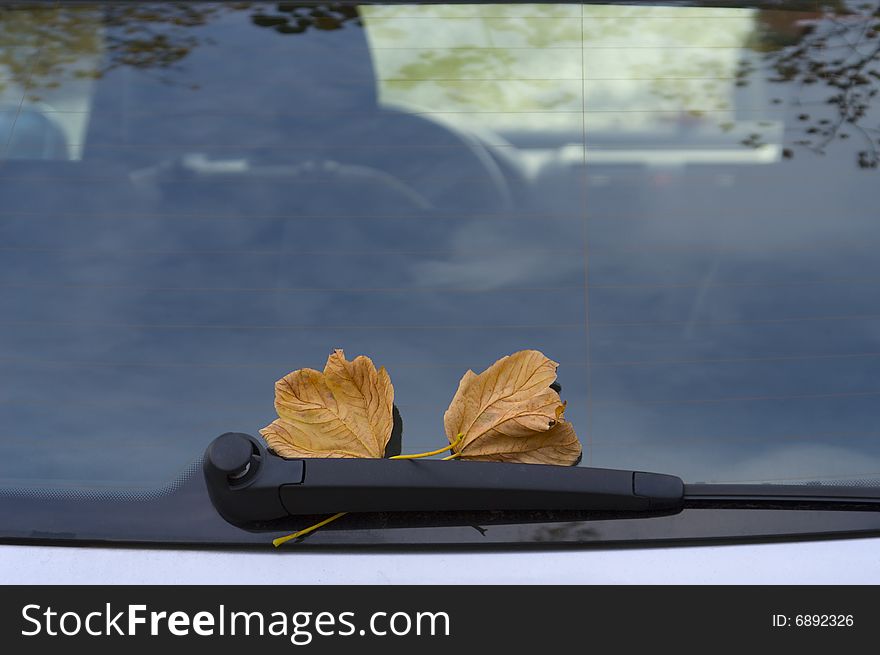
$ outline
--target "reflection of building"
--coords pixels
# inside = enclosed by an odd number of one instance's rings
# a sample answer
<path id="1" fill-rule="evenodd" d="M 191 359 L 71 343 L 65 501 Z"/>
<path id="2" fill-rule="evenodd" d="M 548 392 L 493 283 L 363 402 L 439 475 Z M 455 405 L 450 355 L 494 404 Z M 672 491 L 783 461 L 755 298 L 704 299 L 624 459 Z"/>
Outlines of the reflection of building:
<path id="1" fill-rule="evenodd" d="M 659 166 L 693 163 L 757 163 L 777 161 L 781 154 L 782 124 L 766 116 L 767 104 L 758 81 L 745 90 L 736 88 L 742 60 L 756 29 L 757 11 L 752 9 L 697 7 L 603 6 L 570 7 L 527 5 L 457 8 L 427 6 L 368 8 L 364 11 L 383 102 L 417 111 L 433 111 L 443 120 L 463 128 L 490 128 L 514 142 L 527 134 L 557 134 L 560 143 L 573 143 L 566 152 L 581 159 L 581 143 L 586 139 L 587 159 L 600 163 L 640 163 Z M 402 46 L 400 34 L 413 32 L 410 22 L 431 17 L 431 36 L 407 37 Z M 479 11 L 479 19 L 461 20 L 468 11 Z"/>

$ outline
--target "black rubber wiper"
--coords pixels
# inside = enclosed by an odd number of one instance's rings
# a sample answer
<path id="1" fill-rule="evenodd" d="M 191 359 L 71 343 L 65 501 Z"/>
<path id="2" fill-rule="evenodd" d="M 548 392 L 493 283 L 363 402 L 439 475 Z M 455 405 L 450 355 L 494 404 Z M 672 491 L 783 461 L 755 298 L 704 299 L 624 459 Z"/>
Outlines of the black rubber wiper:
<path id="1" fill-rule="evenodd" d="M 761 483 L 757 484 L 720 484 L 700 483 L 685 485 L 685 508 L 700 509 L 782 509 L 856 511 L 880 511 L 880 488 L 876 487 L 818 483 L 792 484 Z"/>
<path id="2" fill-rule="evenodd" d="M 342 512 L 523 511 L 531 510 L 630 513 L 640 516 L 675 514 L 684 508 L 685 487 L 681 479 L 671 475 L 607 469 L 485 462 L 370 459 L 284 459 L 268 452 L 257 439 L 242 433 L 224 433 L 208 446 L 204 460 L 204 473 L 210 498 L 218 512 L 231 523 L 242 524 L 280 519 L 291 516 Z"/>

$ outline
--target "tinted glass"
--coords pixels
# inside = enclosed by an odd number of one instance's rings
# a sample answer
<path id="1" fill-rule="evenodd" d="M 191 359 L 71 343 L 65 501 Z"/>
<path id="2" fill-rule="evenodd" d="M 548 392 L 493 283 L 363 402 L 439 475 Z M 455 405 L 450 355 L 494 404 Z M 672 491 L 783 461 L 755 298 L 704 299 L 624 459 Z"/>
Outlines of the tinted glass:
<path id="1" fill-rule="evenodd" d="M 522 348 L 537 348 L 558 362 L 567 412 L 584 444 L 584 465 L 663 471 L 694 481 L 880 481 L 877 401 L 880 396 L 880 223 L 877 212 L 880 63 L 880 19 L 874 9 L 841 3 L 729 7 L 559 4 L 365 6 L 303 3 L 44 4 L 0 8 L 0 477 L 8 484 L 156 484 L 170 479 L 222 431 L 255 432 L 273 419 L 273 382 L 296 367 L 320 368 L 332 348 L 369 356 L 390 370 L 404 424 L 404 451 L 417 452 L 445 444 L 442 416 L 462 374 Z"/>

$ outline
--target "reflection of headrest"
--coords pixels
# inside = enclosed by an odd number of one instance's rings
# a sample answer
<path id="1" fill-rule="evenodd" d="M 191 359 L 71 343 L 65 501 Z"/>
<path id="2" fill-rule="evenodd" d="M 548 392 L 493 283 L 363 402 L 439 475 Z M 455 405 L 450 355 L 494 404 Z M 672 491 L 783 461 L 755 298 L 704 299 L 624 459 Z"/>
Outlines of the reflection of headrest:
<path id="1" fill-rule="evenodd" d="M 284 32 L 254 23 L 251 9 L 210 16 L 203 26 L 173 27 L 160 23 L 149 27 L 166 43 L 178 40 L 187 53 L 169 68 L 154 64 L 160 57 L 124 57 L 125 45 L 107 50 L 103 76 L 97 82 L 88 143 L 124 140 L 129 143 L 150 143 L 154 138 L 163 142 L 178 135 L 165 132 L 169 122 L 165 120 L 159 130 L 156 116 L 206 114 L 208 134 L 235 137 L 248 133 L 248 125 L 272 120 L 272 114 L 315 114 L 374 111 L 377 106 L 376 83 L 364 28 L 349 20 L 340 29 L 323 30 L 312 27 L 300 32 Z M 107 26 L 105 41 L 124 44 L 126 24 Z"/>
<path id="2" fill-rule="evenodd" d="M 66 139 L 62 130 L 44 114 L 34 110 L 23 108 L 18 112 L 0 112 L 0 135 L 9 135 L 11 130 L 11 137 L 4 154 L 7 159 L 34 159 L 39 160 L 68 158 Z"/>

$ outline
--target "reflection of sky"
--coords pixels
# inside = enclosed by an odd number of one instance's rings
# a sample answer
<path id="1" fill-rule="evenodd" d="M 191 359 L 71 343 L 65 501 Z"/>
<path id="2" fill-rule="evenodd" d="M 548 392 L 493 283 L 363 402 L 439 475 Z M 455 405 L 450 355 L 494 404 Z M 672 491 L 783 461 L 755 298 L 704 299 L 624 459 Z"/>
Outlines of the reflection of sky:
<path id="1" fill-rule="evenodd" d="M 152 70 L 118 67 L 96 82 L 81 162 L 9 160 L 0 173 L 0 477 L 148 480 L 168 478 L 223 430 L 255 432 L 273 418 L 272 384 L 294 367 L 320 368 L 333 347 L 389 367 L 404 420 L 404 450 L 415 452 L 443 444 L 442 415 L 462 374 L 521 348 L 538 348 L 558 362 L 568 416 L 586 445 L 585 464 L 674 472 L 694 481 L 872 476 L 878 472 L 876 408 L 880 393 L 880 273 L 874 173 L 854 167 L 855 141 L 771 165 L 657 167 L 553 164 L 514 185 L 521 202 L 512 207 L 491 187 L 499 174 L 484 151 L 429 120 L 378 110 L 364 35 L 355 28 L 290 36 L 251 27 L 245 14 L 231 13 L 191 31 L 204 43 L 161 79 Z M 430 210 L 410 204 L 394 187 L 357 173 L 365 168 L 393 175 L 432 202 Z M 795 89 L 776 84 L 770 95 L 786 100 L 766 113 L 791 125 Z M 695 147 L 690 133 L 664 131 L 651 148 Z M 195 152 L 229 172 L 215 174 L 180 162 Z M 632 147 L 632 136 L 602 134 L 606 147 Z M 589 253 L 589 293 L 584 292 L 584 262 Z M 502 148 L 514 161 L 523 154 L 508 144 Z M 351 168 L 327 172 L 326 160 Z M 591 331 L 583 329 L 588 296 Z M 226 47 L 248 56 L 227 57 Z"/>

